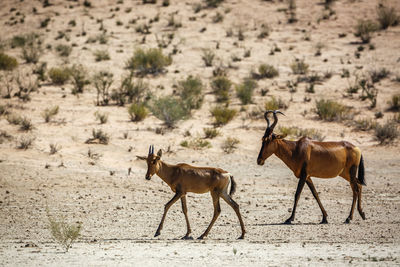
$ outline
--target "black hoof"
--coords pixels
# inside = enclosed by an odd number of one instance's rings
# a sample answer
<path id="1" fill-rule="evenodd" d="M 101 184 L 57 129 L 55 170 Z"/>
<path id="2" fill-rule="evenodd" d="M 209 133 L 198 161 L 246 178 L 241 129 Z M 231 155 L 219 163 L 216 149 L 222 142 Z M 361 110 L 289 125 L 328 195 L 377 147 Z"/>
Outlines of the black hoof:
<path id="1" fill-rule="evenodd" d="M 359 216 L 361 216 L 363 220 L 366 220 L 365 213 L 363 212 L 359 214 L 361 215 Z"/>
<path id="2" fill-rule="evenodd" d="M 184 235 L 186 236 L 182 237 L 182 240 L 193 240 L 193 237 L 192 237 L 188 235 Z"/>
<path id="3" fill-rule="evenodd" d="M 292 221 L 291 219 L 287 219 L 284 223 L 283 221 L 283 224 L 288 225 L 289 225 L 293 222 Z"/>
<path id="4" fill-rule="evenodd" d="M 202 235 L 198 237 L 197 240 L 203 240 L 204 236 Z"/>
<path id="5" fill-rule="evenodd" d="M 345 222 L 343 223 L 348 224 L 350 223 L 350 218 L 347 218 Z"/>
<path id="6" fill-rule="evenodd" d="M 160 234 L 160 232 L 156 232 L 154 236 L 155 237 L 159 236 Z"/>
<path id="7" fill-rule="evenodd" d="M 328 222 L 326 218 L 323 218 L 321 222 L 319 223 L 322 224 L 328 224 Z"/>
<path id="8" fill-rule="evenodd" d="M 244 234 L 243 234 L 237 239 L 239 240 L 243 240 L 244 238 Z"/>

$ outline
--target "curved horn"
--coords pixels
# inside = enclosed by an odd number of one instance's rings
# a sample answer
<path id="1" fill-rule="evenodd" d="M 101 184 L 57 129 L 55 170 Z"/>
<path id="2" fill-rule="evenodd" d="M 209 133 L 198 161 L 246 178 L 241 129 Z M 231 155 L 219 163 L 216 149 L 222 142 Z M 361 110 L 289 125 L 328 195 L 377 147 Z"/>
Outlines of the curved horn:
<path id="1" fill-rule="evenodd" d="M 278 118 L 276 114 L 278 113 L 283 115 L 285 116 L 283 112 L 282 114 L 282 112 L 278 110 L 273 110 L 275 111 L 272 111 L 274 117 L 274 121 L 270 128 L 271 128 L 271 133 L 274 129 L 274 128 L 276 125 L 278 121 Z"/>
<path id="2" fill-rule="evenodd" d="M 154 145 L 151 145 L 151 154 L 154 154 Z"/>
<path id="3" fill-rule="evenodd" d="M 149 148 L 148 155 L 151 155 L 151 151 L 152 147 L 150 144 Z"/>

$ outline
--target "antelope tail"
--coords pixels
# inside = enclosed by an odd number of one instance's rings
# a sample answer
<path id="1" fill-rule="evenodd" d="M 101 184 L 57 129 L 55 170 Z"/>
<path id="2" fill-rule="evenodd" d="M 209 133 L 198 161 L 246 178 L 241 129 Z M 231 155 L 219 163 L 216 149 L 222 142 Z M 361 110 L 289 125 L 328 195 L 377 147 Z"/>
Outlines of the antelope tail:
<path id="1" fill-rule="evenodd" d="M 364 163 L 363 157 L 361 154 L 360 161 L 358 168 L 358 183 L 362 185 L 366 186 L 365 178 L 365 174 Z"/>
<path id="2" fill-rule="evenodd" d="M 237 185 L 235 181 L 233 176 L 232 175 L 230 176 L 231 182 L 231 186 L 229 194 L 231 197 L 236 191 L 236 187 Z"/>

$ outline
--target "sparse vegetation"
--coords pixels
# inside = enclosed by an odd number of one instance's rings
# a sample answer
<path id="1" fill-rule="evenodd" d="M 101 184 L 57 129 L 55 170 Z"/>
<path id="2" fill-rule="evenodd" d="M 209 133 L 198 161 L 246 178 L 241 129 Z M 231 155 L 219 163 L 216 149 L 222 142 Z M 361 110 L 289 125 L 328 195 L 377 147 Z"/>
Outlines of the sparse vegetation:
<path id="1" fill-rule="evenodd" d="M 215 120 L 214 124 L 217 126 L 221 126 L 225 125 L 233 119 L 237 113 L 238 112 L 234 109 L 230 109 L 227 107 L 221 107 L 217 106 L 213 108 L 210 111 Z"/>
<path id="2" fill-rule="evenodd" d="M 384 125 L 377 124 L 376 128 L 375 129 L 375 135 L 376 139 L 381 143 L 379 144 L 388 144 L 392 141 L 399 136 L 399 132 L 398 127 L 395 122 L 391 121 L 387 121 Z"/>
<path id="3" fill-rule="evenodd" d="M 86 85 L 90 84 L 90 82 L 87 78 L 87 70 L 81 65 L 73 65 L 69 70 L 72 83 L 74 87 L 72 90 L 73 95 L 74 94 L 83 93 L 84 89 Z"/>
<path id="4" fill-rule="evenodd" d="M 175 126 L 176 123 L 180 120 L 187 119 L 190 115 L 190 110 L 188 110 L 182 102 L 170 96 L 162 97 L 154 100 L 151 106 L 151 110 L 154 116 L 163 121 L 167 127 L 171 128 Z"/>
<path id="5" fill-rule="evenodd" d="M 107 50 L 97 50 L 93 53 L 95 57 L 95 61 L 98 62 L 103 61 L 110 60 L 110 58 L 109 54 Z"/>
<path id="6" fill-rule="evenodd" d="M 22 117 L 21 121 L 20 122 L 20 130 L 23 131 L 31 131 L 33 129 L 33 125 L 30 119 L 26 117 Z"/>
<path id="7" fill-rule="evenodd" d="M 270 79 L 279 76 L 279 72 L 274 66 L 267 64 L 261 64 L 258 68 L 258 73 L 253 72 L 252 75 L 254 78 L 259 79 L 268 78 Z"/>
<path id="8" fill-rule="evenodd" d="M 20 149 L 26 150 L 30 148 L 32 146 L 35 139 L 34 137 L 30 136 L 21 136 L 18 141 L 17 148 Z"/>
<path id="9" fill-rule="evenodd" d="M 183 147 L 189 148 L 197 150 L 206 148 L 210 148 L 211 146 L 210 142 L 201 138 L 192 138 L 194 139 L 186 140 L 183 141 L 179 144 Z"/>
<path id="10" fill-rule="evenodd" d="M 377 124 L 376 120 L 372 119 L 364 118 L 363 119 L 359 119 L 354 121 L 354 126 L 356 129 L 357 130 L 364 131 L 368 131 L 376 128 Z"/>
<path id="11" fill-rule="evenodd" d="M 400 17 L 397 13 L 394 7 L 388 7 L 382 4 L 379 4 L 377 8 L 377 15 L 379 24 L 381 29 L 387 29 L 388 27 L 398 25 L 400 21 Z"/>
<path id="12" fill-rule="evenodd" d="M 270 97 L 272 98 L 268 101 L 266 101 L 264 106 L 265 108 L 265 110 L 271 110 L 286 109 L 288 108 L 287 104 L 279 97 L 278 99 L 273 96 Z"/>
<path id="13" fill-rule="evenodd" d="M 340 121 L 348 118 L 350 114 L 349 115 L 350 108 L 332 100 L 328 100 L 322 99 L 316 101 L 316 109 L 315 111 L 320 118 L 321 119 L 327 121 Z"/>
<path id="14" fill-rule="evenodd" d="M 203 128 L 203 129 L 205 136 L 204 138 L 212 139 L 218 136 L 219 134 L 220 136 L 220 131 L 218 129 L 214 128 Z"/>
<path id="15" fill-rule="evenodd" d="M 224 3 L 224 0 L 204 0 L 204 3 L 205 1 L 207 7 L 210 7 L 215 8 L 219 6 L 223 1 Z"/>
<path id="16" fill-rule="evenodd" d="M 99 111 L 96 111 L 94 114 L 96 121 L 98 121 L 101 123 L 99 124 L 103 124 L 107 123 L 109 114 L 108 113 L 104 113 Z"/>
<path id="17" fill-rule="evenodd" d="M 210 49 L 203 49 L 202 60 L 203 60 L 206 67 L 208 67 L 213 66 L 213 62 L 215 58 L 215 53 Z"/>
<path id="18" fill-rule="evenodd" d="M 229 92 L 232 85 L 232 83 L 228 78 L 223 76 L 219 76 L 219 77 L 214 78 L 211 83 L 211 86 L 215 95 L 216 95 L 217 101 L 218 102 L 228 102 L 229 98 Z"/>
<path id="19" fill-rule="evenodd" d="M 298 60 L 300 59 L 295 59 L 291 64 L 290 66 L 292 70 L 293 74 L 307 74 L 309 66 L 305 61 L 304 59 Z"/>
<path id="20" fill-rule="evenodd" d="M 324 137 L 321 132 L 314 128 L 304 129 L 297 127 L 286 127 L 282 126 L 278 128 L 281 135 L 286 136 L 298 138 L 305 136 L 318 141 L 322 141 L 325 139 L 325 135 Z"/>
<path id="21" fill-rule="evenodd" d="M 0 51 L 0 70 L 12 71 L 13 70 L 18 66 L 18 62 L 17 62 L 16 58 L 15 58 L 4 53 Z"/>
<path id="22" fill-rule="evenodd" d="M 62 147 L 60 145 L 51 143 L 49 146 L 50 148 L 50 155 L 56 154 Z"/>
<path id="23" fill-rule="evenodd" d="M 356 27 L 355 25 L 355 32 L 354 34 L 355 36 L 360 38 L 363 43 L 369 43 L 371 39 L 373 34 L 378 28 L 377 24 L 374 22 L 370 20 L 360 20 L 357 23 Z"/>
<path id="24" fill-rule="evenodd" d="M 148 115 L 148 111 L 146 107 L 143 103 L 133 103 L 128 107 L 128 111 L 131 121 L 135 122 L 144 120 L 147 116 Z"/>
<path id="25" fill-rule="evenodd" d="M 188 109 L 198 109 L 201 107 L 204 97 L 202 90 L 203 92 L 203 85 L 201 79 L 198 77 L 194 77 L 190 75 L 184 80 L 182 80 L 178 82 L 178 92 L 182 100 L 185 104 Z"/>
<path id="26" fill-rule="evenodd" d="M 257 82 L 250 78 L 246 78 L 242 83 L 237 85 L 236 88 L 236 92 L 238 97 L 243 105 L 249 104 L 252 103 L 252 98 L 254 89 L 257 87 Z"/>
<path id="27" fill-rule="evenodd" d="M 85 143 L 88 144 L 97 144 L 95 143 L 107 145 L 109 141 L 110 138 L 109 135 L 102 130 L 101 129 L 95 130 L 97 129 L 92 129 L 92 138 L 87 139 Z"/>
<path id="28" fill-rule="evenodd" d="M 37 35 L 33 33 L 25 36 L 25 42 L 23 47 L 22 48 L 22 58 L 28 63 L 34 63 L 34 64 L 38 63 L 40 57 L 43 51 L 41 46 L 42 42 L 38 35 Z"/>
<path id="29" fill-rule="evenodd" d="M 62 67 L 58 68 L 56 67 L 52 67 L 48 72 L 49 77 L 54 85 L 62 85 L 64 84 L 69 80 L 70 76 L 71 73 L 69 68 L 67 67 Z"/>
<path id="30" fill-rule="evenodd" d="M 391 100 L 389 102 L 389 110 L 392 111 L 400 111 L 400 94 L 394 94 L 393 96 L 392 94 Z"/>
<path id="31" fill-rule="evenodd" d="M 50 108 L 46 108 L 42 113 L 43 114 L 41 114 L 44 119 L 46 123 L 50 122 L 50 121 L 54 116 L 58 114 L 59 110 L 59 106 L 57 105 L 55 106 L 54 106 Z"/>
<path id="32" fill-rule="evenodd" d="M 109 93 L 109 89 L 111 86 L 113 82 L 113 75 L 111 72 L 105 71 L 100 71 L 93 76 L 92 81 L 93 84 L 96 89 L 97 92 L 96 105 L 100 106 L 101 105 L 108 105 L 110 96 Z"/>
<path id="33" fill-rule="evenodd" d="M 376 83 L 385 78 L 390 74 L 390 71 L 387 69 L 383 67 L 378 69 L 373 69 L 369 71 L 369 75 L 371 79 L 372 83 Z"/>
<path id="34" fill-rule="evenodd" d="M 224 152 L 229 154 L 234 152 L 235 149 L 237 149 L 237 145 L 241 142 L 238 139 L 230 137 L 226 138 L 228 139 L 225 139 L 221 146 Z"/>
<path id="35" fill-rule="evenodd" d="M 172 58 L 163 54 L 161 49 L 152 48 L 145 50 L 139 48 L 135 50 L 135 51 L 133 56 L 127 61 L 126 65 L 126 69 L 132 71 L 136 71 L 138 75 L 152 74 L 154 75 L 163 72 L 166 66 L 170 65 L 172 62 Z"/>
<path id="36" fill-rule="evenodd" d="M 148 84 L 141 79 L 134 81 L 133 73 L 130 73 L 122 79 L 120 87 L 112 92 L 111 99 L 117 102 L 117 104 L 121 106 L 127 103 L 136 103 L 143 102 L 143 98 L 144 98 L 149 89 Z"/>
<path id="37" fill-rule="evenodd" d="M 60 44 L 55 47 L 55 48 L 59 56 L 64 57 L 69 57 L 70 53 L 71 55 L 72 50 L 72 46 L 63 44 Z"/>

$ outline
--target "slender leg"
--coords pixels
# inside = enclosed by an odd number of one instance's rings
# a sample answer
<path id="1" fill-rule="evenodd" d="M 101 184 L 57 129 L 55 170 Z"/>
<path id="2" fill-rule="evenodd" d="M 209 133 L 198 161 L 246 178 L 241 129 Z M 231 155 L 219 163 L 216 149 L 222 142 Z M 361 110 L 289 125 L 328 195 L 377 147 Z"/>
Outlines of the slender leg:
<path id="1" fill-rule="evenodd" d="M 328 223 L 327 220 L 327 214 L 320 200 L 317 192 L 310 177 L 309 176 L 306 180 L 306 182 L 311 191 L 319 206 L 322 212 L 323 216 L 321 223 L 321 224 L 325 224 Z"/>
<path id="2" fill-rule="evenodd" d="M 212 227 L 214 223 L 218 217 L 220 215 L 221 211 L 219 200 L 220 194 L 219 192 L 211 191 L 211 194 L 213 202 L 214 210 L 214 214 L 212 219 L 207 229 L 206 230 L 198 239 L 202 239 L 207 236 Z"/>
<path id="3" fill-rule="evenodd" d="M 227 193 L 228 192 L 224 192 L 222 195 L 222 197 L 234 210 L 235 211 L 240 223 L 242 233 L 240 237 L 237 239 L 244 239 L 245 231 L 246 233 L 243 221 L 240 213 L 239 206 Z"/>
<path id="4" fill-rule="evenodd" d="M 291 224 L 295 217 L 295 214 L 298 201 L 303 188 L 306 181 L 307 176 L 306 169 L 307 166 L 306 163 L 304 163 L 302 168 L 298 184 L 297 189 L 295 195 L 295 199 L 293 208 L 291 216 L 283 223 L 286 224 Z"/>
<path id="5" fill-rule="evenodd" d="M 365 214 L 362 210 L 361 203 L 362 189 L 362 185 L 358 184 L 358 190 L 359 188 L 358 195 L 358 203 L 357 208 L 359 213 L 363 220 L 365 220 L 366 219 Z"/>
<path id="6" fill-rule="evenodd" d="M 174 197 L 166 204 L 164 209 L 164 213 L 162 217 L 161 221 L 157 230 L 154 236 L 155 237 L 159 235 L 160 235 L 160 231 L 162 230 L 164 221 L 167 213 L 169 209 L 175 202 L 181 198 L 182 194 L 181 192 L 177 191 Z"/>
<path id="7" fill-rule="evenodd" d="M 187 214 L 187 212 L 186 197 L 184 194 L 181 198 L 182 210 L 184 214 L 187 226 L 187 232 L 185 236 L 181 239 L 193 239 L 190 237 L 191 229 L 189 221 Z"/>
<path id="8" fill-rule="evenodd" d="M 350 222 L 353 218 L 353 216 L 354 210 L 358 195 L 358 185 L 356 179 L 356 167 L 353 165 L 350 169 L 350 183 L 353 193 L 353 199 L 351 208 L 350 213 L 348 217 L 345 222 L 346 223 L 350 223 Z"/>

